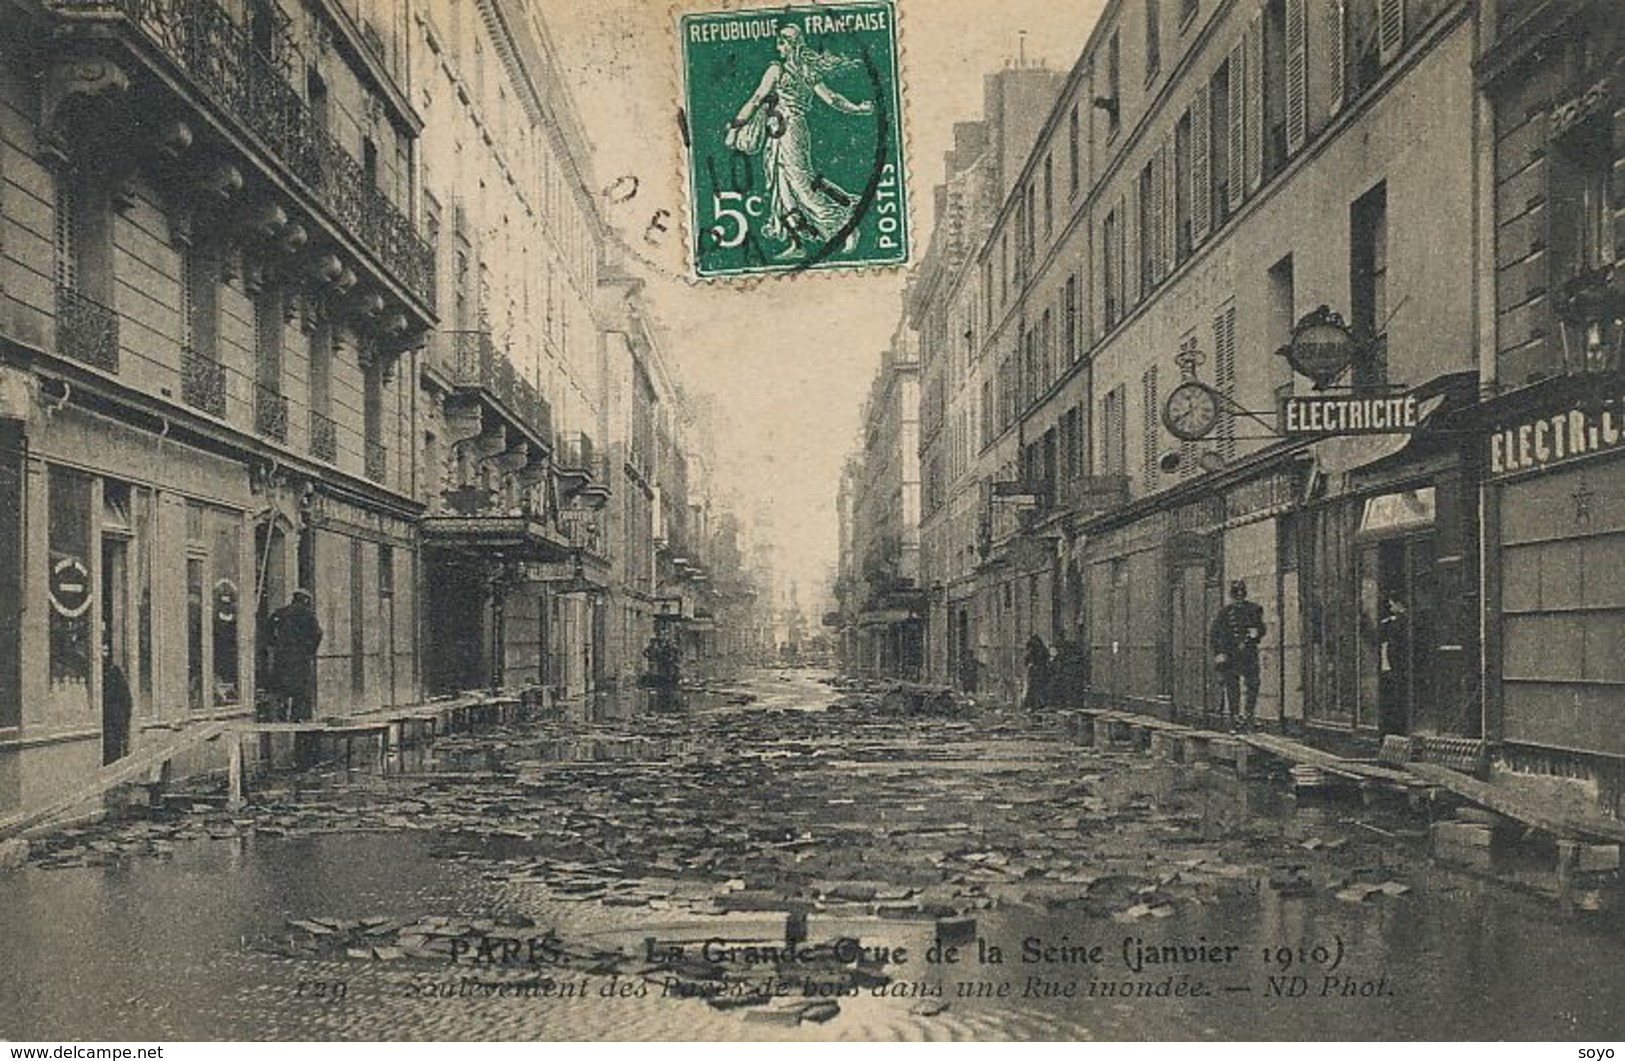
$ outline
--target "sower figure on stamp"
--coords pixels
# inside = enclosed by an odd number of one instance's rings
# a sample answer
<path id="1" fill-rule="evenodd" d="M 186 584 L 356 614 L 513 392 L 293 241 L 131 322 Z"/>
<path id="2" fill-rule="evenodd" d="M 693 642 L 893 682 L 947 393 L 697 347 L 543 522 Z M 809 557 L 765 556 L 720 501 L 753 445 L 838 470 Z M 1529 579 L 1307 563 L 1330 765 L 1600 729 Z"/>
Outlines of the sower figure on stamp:
<path id="1" fill-rule="evenodd" d="M 1215 663 L 1220 675 L 1224 692 L 1226 721 L 1232 726 L 1243 724 L 1250 728 L 1254 725 L 1259 683 L 1259 667 L 1258 646 L 1266 631 L 1262 607 L 1249 599 L 1245 580 L 1231 582 L 1230 591 L 1231 601 L 1221 609 L 1212 627 L 1211 642 Z"/>
<path id="2" fill-rule="evenodd" d="M 313 597 L 308 589 L 298 588 L 293 591 L 290 602 L 271 615 L 271 689 L 277 700 L 277 720 L 308 721 L 314 716 L 315 655 L 324 635 L 313 608 Z"/>
<path id="3" fill-rule="evenodd" d="M 806 253 L 806 236 L 822 244 L 832 241 L 851 222 L 857 197 L 838 186 L 820 172 L 812 156 L 812 137 L 806 117 L 814 96 L 832 108 L 845 114 L 864 115 L 874 112 L 872 101 L 852 102 L 823 83 L 827 74 L 856 64 L 856 60 L 815 51 L 808 47 L 799 27 L 791 25 L 780 30 L 775 46 L 780 59 L 768 65 L 757 88 L 730 122 L 723 142 L 734 151 L 762 155 L 764 182 L 768 192 L 768 216 L 763 232 L 768 238 L 788 244 L 776 257 L 794 257 Z M 855 246 L 856 233 L 847 233 L 845 251 Z"/>

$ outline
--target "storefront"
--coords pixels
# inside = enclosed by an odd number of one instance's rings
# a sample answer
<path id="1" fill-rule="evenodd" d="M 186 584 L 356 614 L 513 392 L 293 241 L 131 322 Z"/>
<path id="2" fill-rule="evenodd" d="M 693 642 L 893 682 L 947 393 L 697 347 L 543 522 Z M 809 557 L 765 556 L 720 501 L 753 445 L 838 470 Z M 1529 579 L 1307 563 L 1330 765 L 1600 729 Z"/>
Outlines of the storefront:
<path id="1" fill-rule="evenodd" d="M 1511 762 L 1534 770 L 1612 776 L 1616 787 L 1625 757 L 1625 582 L 1619 575 L 1625 568 L 1625 394 L 1614 377 L 1610 390 L 1599 391 L 1597 378 L 1560 379 L 1485 407 L 1486 430 L 1482 440 L 1487 568 L 1485 603 L 1488 623 L 1486 730 Z"/>

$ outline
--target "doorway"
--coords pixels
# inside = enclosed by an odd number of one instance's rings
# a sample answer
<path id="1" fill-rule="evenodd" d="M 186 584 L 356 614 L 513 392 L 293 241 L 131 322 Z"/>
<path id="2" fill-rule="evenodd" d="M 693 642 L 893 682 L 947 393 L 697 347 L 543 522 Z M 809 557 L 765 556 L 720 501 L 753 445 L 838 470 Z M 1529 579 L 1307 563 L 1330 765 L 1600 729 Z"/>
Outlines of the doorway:
<path id="1" fill-rule="evenodd" d="M 129 752 L 133 699 L 128 677 L 127 630 L 128 540 L 122 536 L 104 535 L 101 542 L 100 597 L 102 625 L 102 653 L 101 686 L 103 765 L 122 759 Z"/>
<path id="2" fill-rule="evenodd" d="M 1362 664 L 1368 675 L 1362 682 L 1362 725 L 1374 724 L 1379 734 L 1421 735 L 1438 733 L 1439 718 L 1433 684 L 1437 635 L 1436 619 L 1438 610 L 1434 543 L 1431 535 L 1383 539 L 1365 544 L 1360 552 L 1363 640 Z"/>

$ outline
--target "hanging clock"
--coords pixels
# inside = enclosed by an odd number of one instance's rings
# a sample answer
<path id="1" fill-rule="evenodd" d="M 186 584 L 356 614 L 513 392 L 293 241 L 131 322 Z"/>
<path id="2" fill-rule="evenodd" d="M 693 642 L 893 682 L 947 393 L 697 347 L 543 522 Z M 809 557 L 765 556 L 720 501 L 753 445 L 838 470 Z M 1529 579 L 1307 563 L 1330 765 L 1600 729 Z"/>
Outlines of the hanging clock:
<path id="1" fill-rule="evenodd" d="M 1163 423 L 1176 438 L 1185 441 L 1196 441 L 1210 434 L 1218 421 L 1219 413 L 1218 397 L 1211 387 L 1193 380 L 1188 380 L 1175 387 L 1169 394 L 1163 409 Z"/>

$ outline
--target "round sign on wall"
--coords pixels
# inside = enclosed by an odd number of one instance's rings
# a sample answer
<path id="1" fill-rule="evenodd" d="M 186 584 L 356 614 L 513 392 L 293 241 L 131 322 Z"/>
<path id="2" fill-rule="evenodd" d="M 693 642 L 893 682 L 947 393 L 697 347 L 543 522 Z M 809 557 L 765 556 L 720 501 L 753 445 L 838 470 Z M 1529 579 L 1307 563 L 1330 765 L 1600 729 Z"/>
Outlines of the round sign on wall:
<path id="1" fill-rule="evenodd" d="M 49 584 L 49 596 L 53 609 L 66 618 L 77 618 L 85 614 L 91 603 L 91 580 L 89 571 L 83 560 L 74 556 L 61 556 L 52 563 Z"/>

